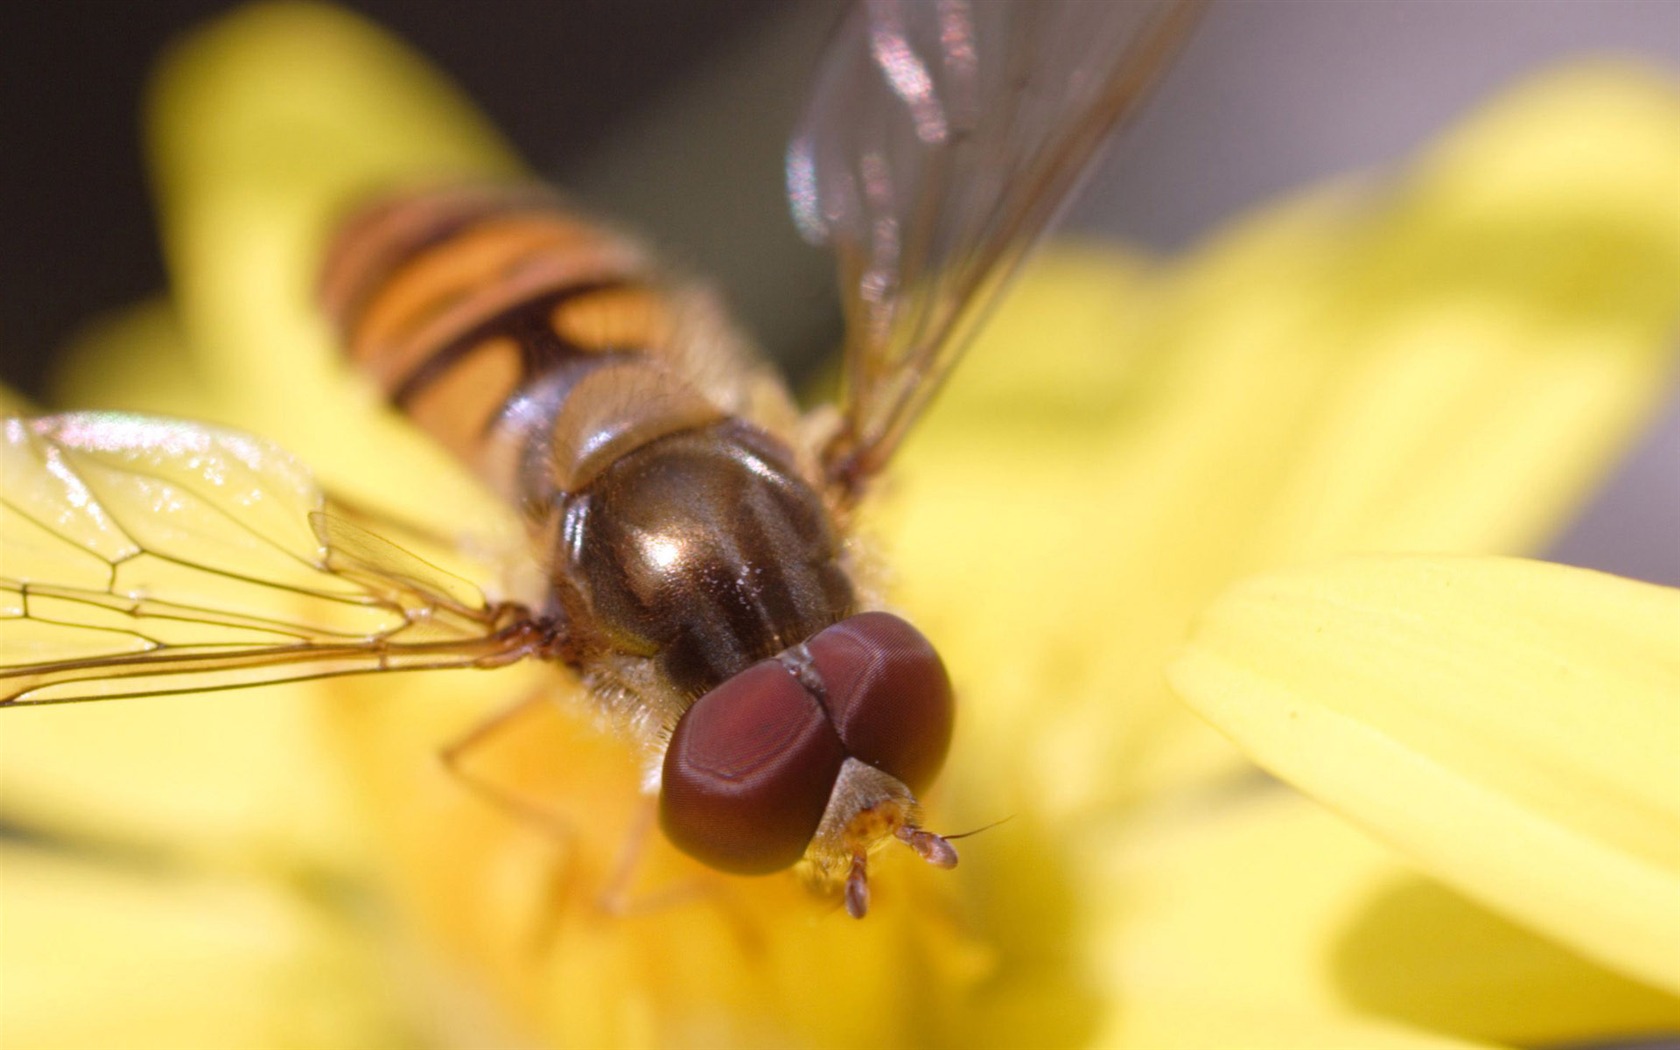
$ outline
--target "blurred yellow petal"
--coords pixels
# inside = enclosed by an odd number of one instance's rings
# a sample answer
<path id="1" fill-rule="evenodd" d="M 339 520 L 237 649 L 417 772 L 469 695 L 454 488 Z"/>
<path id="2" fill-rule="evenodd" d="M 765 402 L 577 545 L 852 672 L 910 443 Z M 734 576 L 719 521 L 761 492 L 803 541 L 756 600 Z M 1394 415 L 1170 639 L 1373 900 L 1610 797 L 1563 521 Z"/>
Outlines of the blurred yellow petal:
<path id="1" fill-rule="evenodd" d="M 353 14 L 324 6 L 294 3 L 246 7 L 182 43 L 162 71 L 151 98 L 149 131 L 165 241 L 183 332 L 214 398 L 215 418 L 273 438 L 314 466 L 330 489 L 347 491 L 417 521 L 441 506 L 455 507 L 461 531 L 500 527 L 474 521 L 474 512 L 494 520 L 497 510 L 451 458 L 384 408 L 369 386 L 353 381 L 313 297 L 318 267 L 335 224 L 372 193 L 411 181 L 514 177 L 518 167 L 496 135 L 442 77 L 396 41 Z"/>
<path id="2" fill-rule="evenodd" d="M 991 756 L 972 791 L 1002 790 L 990 812 L 1042 804 L 1071 820 L 1240 763 L 1229 748 L 1177 707 L 1158 674 L 1195 612 L 1232 579 L 1276 565 L 1365 549 L 1521 553 L 1551 537 L 1657 409 L 1673 373 L 1680 311 L 1680 229 L 1672 187 L 1680 184 L 1680 95 L 1672 83 L 1626 67 L 1591 67 L 1544 76 L 1475 116 L 1390 190 L 1337 187 L 1264 212 L 1183 260 L 1160 267 L 1095 251 L 1051 253 L 1009 297 L 898 466 L 887 528 L 902 600 L 944 645 L 970 703 L 972 752 Z"/>
<path id="3" fill-rule="evenodd" d="M 1291 1016 L 1360 1016 L 1500 1044 L 1536 1046 L 1622 1040 L 1680 1031 L 1680 999 L 1626 979 L 1474 905 L 1398 861 L 1394 853 L 1292 791 L 1275 786 L 1234 806 L 1160 821 L 1112 842 L 1090 876 L 1118 890 L 1100 899 L 1094 911 L 1108 984 L 1128 1002 L 1193 1000 Z"/>
<path id="4" fill-rule="evenodd" d="M 57 406 L 75 409 L 113 409 L 217 422 L 231 422 L 209 393 L 193 359 L 176 307 L 169 299 L 159 298 L 102 316 L 85 326 L 59 353 L 52 398 Z"/>
<path id="5" fill-rule="evenodd" d="M 0 727 L 0 820 L 106 842 L 293 867 L 320 865 L 339 869 L 351 863 L 361 846 L 342 798 L 342 774 L 321 742 L 318 715 L 304 690 L 278 688 L 249 693 L 213 693 L 104 704 L 54 706 L 7 711 Z"/>
<path id="6" fill-rule="evenodd" d="M 1347 1015 L 1292 1015 L 1274 1008 L 1237 1008 L 1192 997 L 1177 1000 L 1161 996 L 1139 997 L 1115 1012 L 1111 1026 L 1101 1031 L 1091 1045 L 1119 1050 L 1206 1050 L 1215 1046 L 1262 1050 L 1464 1050 L 1483 1045 L 1445 1035 L 1408 1029 L 1403 1026 Z"/>
<path id="7" fill-rule="evenodd" d="M 1535 78 L 1486 107 L 1480 114 L 1441 139 L 1429 153 L 1425 189 L 1452 187 L 1444 216 L 1451 223 L 1517 231 L 1525 227 L 1538 242 L 1565 230 L 1644 242 L 1658 254 L 1680 230 L 1680 202 L 1671 191 L 1677 163 L 1674 123 L 1676 100 L 1672 70 L 1620 61 L 1598 61 L 1563 68 Z M 1660 278 L 1662 264 L 1629 282 L 1609 280 L 1590 269 L 1557 268 L 1547 252 L 1527 257 L 1506 255 L 1498 268 L 1471 259 L 1432 280 L 1456 282 L 1467 274 L 1523 280 L 1552 280 L 1565 295 L 1553 305 L 1565 316 L 1593 309 L 1636 323 L 1649 307 L 1630 307 L 1630 303 L 1660 304 L 1670 297 Z M 1535 224 L 1534 219 L 1551 211 L 1552 221 Z M 1416 271 L 1420 283 L 1431 275 Z"/>
<path id="8" fill-rule="evenodd" d="M 1368 826 L 1465 894 L 1632 977 L 1680 993 L 1680 618 L 1680 591 L 1545 563 L 1489 558 L 1417 558 L 1358 559 L 1321 568 L 1265 576 L 1232 588 L 1202 618 L 1186 653 L 1172 668 L 1173 685 L 1187 701 L 1274 771 Z"/>
<path id="9" fill-rule="evenodd" d="M 146 1050 L 221 1050 L 228 1047 L 320 1048 L 397 1047 L 411 1044 L 373 957 L 309 899 L 276 883 L 192 875 L 121 854 L 76 856 L 9 843 L 0 848 L 0 1047 L 17 1050 L 89 1050 L 117 1046 Z"/>

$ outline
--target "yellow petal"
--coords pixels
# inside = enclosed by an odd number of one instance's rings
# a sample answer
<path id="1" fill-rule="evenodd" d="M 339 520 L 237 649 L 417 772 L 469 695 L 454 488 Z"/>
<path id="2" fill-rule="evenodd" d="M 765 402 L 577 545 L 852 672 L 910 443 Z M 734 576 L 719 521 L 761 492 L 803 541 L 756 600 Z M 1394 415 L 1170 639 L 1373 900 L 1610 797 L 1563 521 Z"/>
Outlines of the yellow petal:
<path id="1" fill-rule="evenodd" d="M 1211 1047 L 1239 1047 L 1249 1050 L 1448 1050 L 1485 1045 L 1356 1016 L 1325 1014 L 1294 1015 L 1274 1008 L 1235 1008 L 1190 997 L 1181 999 L 1151 996 L 1129 1002 L 1115 1014 L 1112 1025 L 1099 1033 L 1092 1046 L 1142 1050 L 1204 1050 Z"/>
<path id="2" fill-rule="evenodd" d="M 342 797 L 341 776 L 321 743 L 316 714 L 306 689 L 276 688 L 246 693 L 220 693 L 7 711 L 0 725 L 0 816 L 15 824 L 117 844 L 292 866 L 347 867 L 361 847 Z"/>
<path id="3" fill-rule="evenodd" d="M 1680 700 L 1680 592 L 1552 564 L 1500 559 L 1418 558 L 1364 559 L 1259 578 L 1232 589 L 1207 612 L 1170 676 L 1179 694 L 1269 768 L 1371 828 L 1467 895 L 1624 973 L 1680 992 Z"/>
<path id="4" fill-rule="evenodd" d="M 1234 806 L 1158 822 L 1106 847 L 1091 876 L 1112 889 L 1092 910 L 1106 980 L 1125 1003 L 1197 1000 L 1229 1010 L 1307 1017 L 1362 1017 L 1501 1044 L 1536 1046 L 1627 1040 L 1680 1030 L 1680 999 L 1629 980 L 1486 911 L 1402 864 L 1394 853 L 1293 791 L 1275 786 Z"/>
<path id="5" fill-rule="evenodd" d="M 53 404 L 65 409 L 112 409 L 223 423 L 233 422 L 209 394 L 195 364 L 175 306 L 162 297 L 98 317 L 60 351 L 52 392 Z"/>
<path id="6" fill-rule="evenodd" d="M 162 1050 L 239 1047 L 337 1048 L 406 1045 L 411 1038 L 397 1023 L 391 995 L 373 960 L 329 913 L 277 883 L 227 877 L 191 876 L 139 860 L 126 866 L 109 856 L 80 857 L 8 843 L 0 854 L 0 1047 L 36 1050 L 79 1050 L 116 1046 Z"/>
<path id="7" fill-rule="evenodd" d="M 1187 257 L 1164 267 L 1087 252 L 1046 257 L 1004 304 L 921 431 L 912 437 L 890 489 L 888 534 L 901 598 L 945 645 L 978 725 L 964 728 L 988 759 L 977 780 L 996 784 L 997 766 L 1018 770 L 1020 786 L 1000 809 L 1039 799 L 1077 824 L 1081 811 L 1146 797 L 1162 786 L 1232 767 L 1232 753 L 1176 707 L 1158 673 L 1195 612 L 1232 579 L 1273 566 L 1366 548 L 1521 553 L 1553 535 L 1657 408 L 1672 373 L 1680 311 L 1680 230 L 1671 186 L 1680 185 L 1680 97 L 1671 83 L 1614 66 L 1548 75 L 1491 106 L 1384 192 L 1340 186 L 1264 212 Z"/>
<path id="8" fill-rule="evenodd" d="M 1636 240 L 1655 233 L 1649 243 L 1654 249 L 1680 231 L 1680 203 L 1671 192 L 1675 167 L 1675 93 L 1672 69 L 1603 60 L 1559 68 L 1519 86 L 1439 142 L 1429 153 L 1422 190 L 1450 196 L 1447 221 L 1490 228 L 1528 226 L 1533 232 L 1568 229 Z M 1548 277 L 1576 293 L 1556 305 L 1562 315 L 1592 309 L 1633 318 L 1643 311 L 1624 306 L 1642 300 L 1661 302 L 1670 298 L 1654 271 L 1632 285 L 1602 280 L 1594 273 L 1551 269 L 1544 257 L 1507 257 L 1500 269 L 1482 272 Z M 1536 216 L 1561 207 L 1551 223 L 1533 224 Z M 1556 134 L 1559 124 L 1570 129 L 1568 136 Z"/>
<path id="9" fill-rule="evenodd" d="M 247 7 L 184 42 L 166 65 L 152 93 L 149 133 L 167 252 L 183 333 L 217 402 L 216 417 L 277 440 L 313 466 L 329 486 L 420 521 L 439 506 L 455 507 L 461 531 L 497 527 L 474 521 L 473 511 L 490 512 L 483 494 L 440 449 L 383 409 L 369 386 L 353 380 L 314 301 L 317 268 L 335 224 L 366 196 L 402 182 L 513 176 L 518 168 L 505 146 L 443 78 L 374 26 L 346 12 L 310 3 Z M 411 470 L 392 471 L 392 462 L 412 464 Z"/>

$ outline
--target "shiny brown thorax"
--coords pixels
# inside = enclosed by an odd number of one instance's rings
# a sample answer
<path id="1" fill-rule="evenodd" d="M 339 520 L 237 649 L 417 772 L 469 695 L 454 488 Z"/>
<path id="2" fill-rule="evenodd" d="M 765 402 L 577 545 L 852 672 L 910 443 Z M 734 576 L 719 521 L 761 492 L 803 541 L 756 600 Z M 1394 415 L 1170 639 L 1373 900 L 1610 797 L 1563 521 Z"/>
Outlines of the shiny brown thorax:
<path id="1" fill-rule="evenodd" d="M 377 381 L 387 398 L 519 508 L 552 567 L 554 598 L 572 631 L 571 646 L 586 673 L 613 673 L 628 661 L 648 661 L 636 685 L 669 684 L 680 696 L 651 698 L 668 724 L 686 703 L 746 667 L 797 643 L 848 614 L 856 602 L 829 513 L 788 446 L 744 416 L 763 395 L 731 379 L 715 359 L 727 346 L 696 346 L 680 332 L 698 331 L 715 343 L 729 343 L 720 320 L 677 316 L 707 304 L 664 281 L 635 244 L 564 210 L 550 193 L 534 187 L 474 188 L 403 195 L 363 212 L 340 237 L 327 265 L 322 294 L 354 363 Z"/>

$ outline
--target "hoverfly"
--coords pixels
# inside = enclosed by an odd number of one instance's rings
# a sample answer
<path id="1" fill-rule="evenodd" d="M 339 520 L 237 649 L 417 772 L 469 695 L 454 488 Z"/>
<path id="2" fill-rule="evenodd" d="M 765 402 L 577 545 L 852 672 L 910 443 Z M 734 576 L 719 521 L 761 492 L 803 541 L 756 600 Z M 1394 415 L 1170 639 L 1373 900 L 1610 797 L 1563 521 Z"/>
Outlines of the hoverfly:
<path id="1" fill-rule="evenodd" d="M 951 736 L 955 703 L 946 670 L 928 639 L 903 619 L 874 607 L 845 539 L 855 508 L 956 363 L 1002 285 L 1069 196 L 1115 126 L 1136 108 L 1195 20 L 1194 4 L 1170 2 L 866 0 L 840 29 L 787 154 L 788 195 L 800 230 L 835 251 L 847 320 L 844 386 L 838 409 L 800 420 L 781 384 L 737 353 L 708 295 L 666 276 L 640 245 L 575 213 L 545 187 L 518 184 L 375 188 L 351 210 L 321 269 L 320 299 L 350 358 L 395 408 L 457 456 L 519 512 L 545 576 L 540 600 L 496 600 L 412 554 L 275 444 L 225 429 L 157 418 L 91 413 L 7 419 L 0 426 L 0 705 L 39 704 L 233 688 L 346 674 L 552 662 L 579 676 L 602 714 L 642 748 L 665 835 L 683 851 L 724 872 L 763 873 L 805 862 L 860 918 L 868 908 L 868 856 L 895 838 L 938 867 L 957 862 L 950 840 L 922 827 L 918 798 L 940 771 Z"/>

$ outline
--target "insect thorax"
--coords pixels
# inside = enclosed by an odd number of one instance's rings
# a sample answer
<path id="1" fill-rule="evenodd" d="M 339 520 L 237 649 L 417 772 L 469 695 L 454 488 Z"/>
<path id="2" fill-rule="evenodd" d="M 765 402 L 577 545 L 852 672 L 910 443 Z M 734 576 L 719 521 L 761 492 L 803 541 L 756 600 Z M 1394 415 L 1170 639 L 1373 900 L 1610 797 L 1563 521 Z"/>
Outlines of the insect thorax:
<path id="1" fill-rule="evenodd" d="M 618 458 L 586 487 L 561 501 L 556 582 L 574 622 L 584 627 L 583 648 L 653 660 L 663 680 L 691 700 L 744 668 L 798 643 L 845 616 L 855 604 L 851 583 L 840 565 L 838 540 L 819 497 L 794 471 L 777 442 L 739 420 L 725 420 L 661 437 Z"/>
<path id="2" fill-rule="evenodd" d="M 342 233 L 326 268 L 322 298 L 344 333 L 349 356 L 382 387 L 391 404 L 432 434 L 524 513 L 550 573 L 576 656 L 591 678 L 617 679 L 633 692 L 654 689 L 662 723 L 727 676 L 806 638 L 851 612 L 855 600 L 828 512 L 780 439 L 734 414 L 746 408 L 742 387 L 703 382 L 729 370 L 729 338 L 694 316 L 693 300 L 665 282 L 635 243 L 572 213 L 540 188 L 493 186 L 437 189 L 394 197 L 365 211 Z"/>

